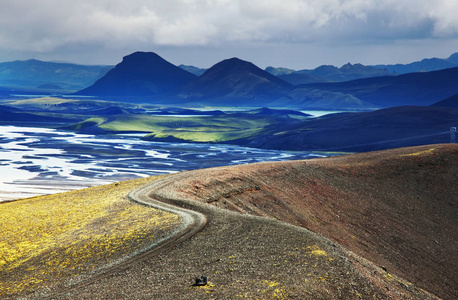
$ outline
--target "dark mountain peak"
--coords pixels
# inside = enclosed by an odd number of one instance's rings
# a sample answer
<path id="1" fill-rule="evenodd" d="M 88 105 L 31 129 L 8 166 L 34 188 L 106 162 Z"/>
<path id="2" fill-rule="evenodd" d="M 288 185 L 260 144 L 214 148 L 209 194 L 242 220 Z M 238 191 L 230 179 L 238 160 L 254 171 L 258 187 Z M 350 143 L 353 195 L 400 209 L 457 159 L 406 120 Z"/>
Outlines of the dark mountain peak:
<path id="1" fill-rule="evenodd" d="M 136 52 L 131 54 L 124 57 L 123 58 L 122 62 L 117 65 L 116 68 L 121 69 L 128 70 L 132 70 L 138 72 L 141 74 L 147 74 L 150 76 L 156 72 L 164 72 L 168 73 L 173 72 L 177 72 L 182 74 L 186 74 L 189 78 L 193 77 L 190 73 L 177 67 L 171 63 L 167 61 L 157 54 L 153 52 Z"/>
<path id="2" fill-rule="evenodd" d="M 364 67 L 362 64 L 354 64 L 348 63 L 344 65 L 339 69 L 342 72 L 353 72 L 360 71 L 365 68 Z"/>
<path id="3" fill-rule="evenodd" d="M 157 54 L 153 52 L 144 52 L 138 51 L 123 57 L 122 63 L 139 63 L 137 62 L 144 63 L 152 62 L 159 63 L 168 63 L 168 62 Z"/>
<path id="4" fill-rule="evenodd" d="M 209 79 L 220 81 L 226 80 L 227 78 L 231 78 L 234 83 L 243 81 L 248 80 L 247 84 L 254 83 L 255 80 L 258 83 L 266 82 L 270 82 L 283 87 L 284 88 L 291 88 L 292 86 L 284 81 L 273 75 L 261 69 L 252 63 L 247 61 L 242 60 L 238 58 L 234 57 L 229 59 L 224 60 L 216 64 L 206 71 L 201 77 L 204 80 L 211 80 Z"/>
<path id="5" fill-rule="evenodd" d="M 194 79 L 196 76 L 172 64 L 153 52 L 136 52 L 124 57 L 122 62 L 100 79 L 93 85 L 77 93 L 79 94 L 101 96 L 149 96 L 170 93 Z"/>
<path id="6" fill-rule="evenodd" d="M 277 77 L 261 69 L 252 63 L 235 57 L 224 60 L 216 64 L 195 80 L 191 82 L 181 90 L 178 97 L 190 101 L 198 101 L 207 103 L 209 100 L 223 104 L 234 103 L 238 105 L 251 103 L 257 105 L 264 104 L 282 97 L 288 92 L 293 89 L 293 86 Z"/>
<path id="7" fill-rule="evenodd" d="M 251 70 L 260 69 L 252 63 L 247 61 L 245 61 L 235 57 L 232 58 L 228 59 L 226 59 L 216 64 L 211 68 L 208 70 L 215 69 L 223 69 L 229 71 L 237 70 L 238 71 L 247 70 Z"/>
<path id="8" fill-rule="evenodd" d="M 348 63 L 343 65 L 340 69 L 353 68 L 353 66 L 349 61 Z"/>

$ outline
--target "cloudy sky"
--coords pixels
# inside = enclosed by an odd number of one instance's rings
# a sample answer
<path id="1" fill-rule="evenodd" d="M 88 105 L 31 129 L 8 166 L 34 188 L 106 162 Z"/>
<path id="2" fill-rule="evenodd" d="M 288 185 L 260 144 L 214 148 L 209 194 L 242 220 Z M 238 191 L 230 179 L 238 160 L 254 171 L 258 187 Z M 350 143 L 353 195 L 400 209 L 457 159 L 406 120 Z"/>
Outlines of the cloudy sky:
<path id="1" fill-rule="evenodd" d="M 33 58 L 49 61 L 62 61 L 86 64 L 117 64 L 126 55 L 136 51 L 153 51 L 175 64 L 190 64 L 206 68 L 225 58 L 236 57 L 250 61 L 263 68 L 269 65 L 287 67 L 296 69 L 313 68 L 323 64 L 343 65 L 348 62 L 365 64 L 406 63 L 428 57 L 447 57 L 458 50 L 458 0 L 76 0 L 1 0 L 0 21 L 0 62 Z"/>

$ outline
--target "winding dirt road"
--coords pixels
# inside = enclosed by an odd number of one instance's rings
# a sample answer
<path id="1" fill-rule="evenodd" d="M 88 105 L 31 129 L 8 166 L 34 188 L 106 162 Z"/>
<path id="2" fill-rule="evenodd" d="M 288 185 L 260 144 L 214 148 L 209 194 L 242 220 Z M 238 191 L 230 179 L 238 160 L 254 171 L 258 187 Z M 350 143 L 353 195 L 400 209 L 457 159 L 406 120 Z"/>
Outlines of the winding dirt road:
<path id="1" fill-rule="evenodd" d="M 167 237 L 159 240 L 153 244 L 147 249 L 137 254 L 122 261 L 114 266 L 100 270 L 97 274 L 79 282 L 65 289 L 44 298 L 53 299 L 92 284 L 100 279 L 105 278 L 115 273 L 119 272 L 140 261 L 146 260 L 163 252 L 177 244 L 187 240 L 201 230 L 207 224 L 207 219 L 202 213 L 156 200 L 155 198 L 150 196 L 150 192 L 155 189 L 162 188 L 168 184 L 168 181 L 157 181 L 150 184 L 146 185 L 131 192 L 128 196 L 129 199 L 135 202 L 179 215 L 181 219 L 181 225 L 177 228 Z"/>
<path id="2" fill-rule="evenodd" d="M 234 299 L 238 298 L 293 299 L 348 299 L 357 297 L 375 299 L 436 299 L 434 296 L 386 272 L 377 266 L 329 240 L 306 229 L 269 218 L 237 213 L 200 202 L 179 197 L 177 187 L 184 187 L 179 183 L 191 178 L 198 179 L 195 172 L 184 172 L 168 176 L 132 192 L 130 196 L 134 201 L 180 214 L 184 221 L 182 226 L 171 236 L 156 245 L 148 251 L 75 285 L 68 289 L 55 290 L 52 299 Z M 209 285 L 201 287 L 193 287 L 194 279 L 200 275 L 208 275 Z"/>

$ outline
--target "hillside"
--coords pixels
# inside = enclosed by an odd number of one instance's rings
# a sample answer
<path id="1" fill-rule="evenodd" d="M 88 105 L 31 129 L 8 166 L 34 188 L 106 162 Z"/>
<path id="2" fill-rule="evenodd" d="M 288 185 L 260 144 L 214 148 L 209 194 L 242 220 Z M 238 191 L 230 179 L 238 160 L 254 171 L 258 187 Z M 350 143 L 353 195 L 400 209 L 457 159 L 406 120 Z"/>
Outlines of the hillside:
<path id="1" fill-rule="evenodd" d="M 456 94 L 454 95 L 436 103 L 432 104 L 431 106 L 443 107 L 456 108 L 458 109 L 458 94 Z"/>
<path id="2" fill-rule="evenodd" d="M 200 201 L 241 213 L 271 217 L 306 228 L 323 235 L 374 262 L 392 274 L 396 274 L 445 299 L 457 299 L 458 293 L 456 250 L 458 246 L 457 216 L 458 212 L 458 144 L 445 144 L 406 148 L 313 160 L 258 164 L 192 171 L 167 185 L 167 190 L 176 192 L 179 197 Z"/>
<path id="3" fill-rule="evenodd" d="M 258 148 L 290 150 L 356 151 L 360 152 L 437 143 L 445 143 L 450 142 L 450 127 L 458 125 L 458 110 L 453 108 L 435 107 L 404 106 L 384 109 L 368 112 L 332 114 L 321 117 L 303 121 L 299 123 L 279 125 L 267 127 L 259 133 L 240 140 L 231 141 L 231 143 Z"/>
<path id="4" fill-rule="evenodd" d="M 418 73 L 412 73 L 403 75 L 368 78 L 338 83 L 320 83 L 301 85 L 304 87 L 317 89 L 330 92 L 340 92 L 345 94 L 349 94 L 359 99 L 373 104 L 379 107 L 389 107 L 407 105 L 430 105 L 458 93 L 458 86 L 456 83 L 458 79 L 458 68 L 451 68 L 446 70 Z"/>
<path id="5" fill-rule="evenodd" d="M 188 115 L 188 110 L 180 110 L 174 109 L 161 111 L 161 115 L 132 114 L 126 115 L 95 116 L 78 123 L 67 126 L 64 129 L 78 132 L 95 134 L 129 132 L 143 132 L 146 136 L 142 139 L 164 142 L 223 142 L 250 136 L 260 131 L 266 126 L 276 124 L 293 124 L 310 116 L 296 111 L 282 110 L 274 110 L 265 108 L 243 112 L 210 112 L 214 115 Z M 171 112 L 185 113 L 183 115 L 170 115 Z"/>
<path id="6" fill-rule="evenodd" d="M 76 94 L 80 95 L 121 97 L 132 96 L 155 96 L 171 92 L 193 80 L 196 76 L 168 62 L 155 53 L 149 52 L 135 52 L 123 58 L 123 61 L 110 70 L 105 76 L 96 81 L 93 85 L 78 92 Z"/>

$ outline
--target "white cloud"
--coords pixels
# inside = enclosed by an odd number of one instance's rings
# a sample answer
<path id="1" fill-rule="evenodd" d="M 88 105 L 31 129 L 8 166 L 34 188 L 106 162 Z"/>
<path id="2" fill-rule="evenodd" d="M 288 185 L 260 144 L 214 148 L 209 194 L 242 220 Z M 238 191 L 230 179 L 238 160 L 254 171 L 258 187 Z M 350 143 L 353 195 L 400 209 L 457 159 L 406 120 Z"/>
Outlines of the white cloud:
<path id="1" fill-rule="evenodd" d="M 319 43 L 329 45 L 343 43 L 373 43 L 376 39 L 388 43 L 399 40 L 436 39 L 458 38 L 458 19 L 455 15 L 458 10 L 458 1 L 454 0 L 166 0 L 70 0 L 2 0 L 2 7 L 0 11 L 0 51 L 24 51 L 50 52 L 76 45 L 83 47 L 88 44 L 94 49 L 98 46 L 104 49 L 121 49 L 129 45 L 135 48 L 153 48 L 157 46 L 200 46 L 233 45 L 239 43 Z"/>

